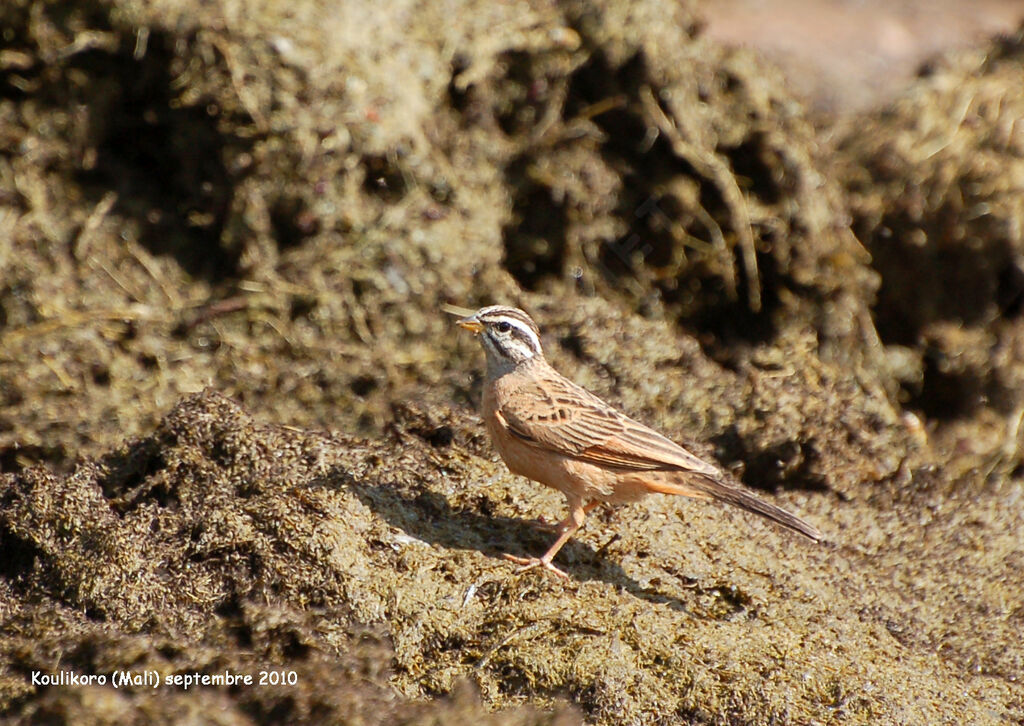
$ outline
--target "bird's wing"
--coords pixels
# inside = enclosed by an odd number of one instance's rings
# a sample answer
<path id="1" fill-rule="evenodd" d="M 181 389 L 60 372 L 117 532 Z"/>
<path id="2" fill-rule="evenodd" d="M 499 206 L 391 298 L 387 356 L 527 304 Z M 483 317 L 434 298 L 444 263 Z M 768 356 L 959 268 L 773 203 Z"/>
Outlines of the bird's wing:
<path id="1" fill-rule="evenodd" d="M 501 403 L 499 412 L 511 433 L 526 443 L 584 461 L 629 470 L 679 469 L 715 478 L 722 476 L 721 471 L 655 431 L 619 412 L 594 395 L 570 381 L 555 374 L 518 388 L 516 395 Z"/>

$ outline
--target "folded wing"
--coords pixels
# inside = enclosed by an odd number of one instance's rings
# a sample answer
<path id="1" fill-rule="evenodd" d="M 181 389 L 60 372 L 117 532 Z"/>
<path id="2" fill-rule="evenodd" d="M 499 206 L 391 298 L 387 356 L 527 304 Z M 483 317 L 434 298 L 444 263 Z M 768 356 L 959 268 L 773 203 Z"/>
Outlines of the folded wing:
<path id="1" fill-rule="evenodd" d="M 777 522 L 817 541 L 823 537 L 817 528 L 789 512 L 759 498 L 733 482 L 717 467 L 699 458 L 660 434 L 617 411 L 589 392 L 561 377 L 545 380 L 542 384 L 524 385 L 514 398 L 503 403 L 499 413 L 511 433 L 529 444 L 584 461 L 624 471 L 675 471 L 687 477 L 688 481 L 675 482 L 653 479 L 650 484 L 653 491 L 690 496 L 708 496 L 737 506 Z"/>
<path id="2" fill-rule="evenodd" d="M 722 476 L 721 471 L 655 431 L 615 410 L 593 394 L 563 378 L 559 377 L 523 387 L 514 399 L 504 402 L 500 412 L 512 433 L 527 443 L 588 462 L 634 471 L 675 469 L 715 478 Z"/>

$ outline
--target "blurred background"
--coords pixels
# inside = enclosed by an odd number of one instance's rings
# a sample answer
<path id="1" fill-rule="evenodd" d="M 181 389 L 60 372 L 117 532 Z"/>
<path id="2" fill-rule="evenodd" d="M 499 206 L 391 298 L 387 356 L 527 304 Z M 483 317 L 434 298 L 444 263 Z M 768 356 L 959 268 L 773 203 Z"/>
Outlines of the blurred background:
<path id="1" fill-rule="evenodd" d="M 0 286 L 0 468 L 10 472 L 40 461 L 62 467 L 148 429 L 181 395 L 211 385 L 281 422 L 379 434 L 397 398 L 469 405 L 477 353 L 455 335 L 438 305 L 508 302 L 524 305 L 564 339 L 572 325 L 599 330 L 603 320 L 575 310 L 586 301 L 607 300 L 604 310 L 670 321 L 714 359 L 734 367 L 755 349 L 809 334 L 815 359 L 848 364 L 893 406 L 938 424 L 969 421 L 971 446 L 1001 447 L 1019 402 L 1016 365 L 1024 271 L 1021 255 L 1021 101 L 1017 86 L 1020 3 L 731 2 L 610 4 L 608 8 L 401 3 L 378 9 L 351 3 L 144 2 L 7 2 L 3 18 Z"/>
<path id="2" fill-rule="evenodd" d="M 879 0 L 825 0 L 817 3 L 804 0 L 729 0 L 701 5 L 709 36 L 726 43 L 756 48 L 783 69 L 792 90 L 809 101 L 815 109 L 840 113 L 862 112 L 879 107 L 907 88 L 929 62 L 948 52 L 984 45 L 991 37 L 1011 34 L 1024 17 L 1024 7 L 1015 0 L 979 0 L 975 2 L 900 0 L 892 3 Z"/>

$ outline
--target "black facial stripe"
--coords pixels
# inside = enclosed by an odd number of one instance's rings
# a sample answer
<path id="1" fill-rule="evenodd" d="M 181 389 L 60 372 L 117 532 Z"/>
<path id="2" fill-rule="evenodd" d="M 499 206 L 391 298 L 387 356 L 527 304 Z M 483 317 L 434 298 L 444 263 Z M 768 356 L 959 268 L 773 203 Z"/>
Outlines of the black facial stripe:
<path id="1" fill-rule="evenodd" d="M 514 325 L 510 331 L 502 333 L 491 327 L 486 328 L 484 335 L 485 342 L 491 350 L 504 358 L 508 358 L 513 360 L 526 358 L 540 354 L 537 341 L 531 337 L 531 334 Z"/>
<path id="2" fill-rule="evenodd" d="M 502 351 L 502 347 L 498 341 L 494 337 L 489 330 L 485 330 L 482 336 L 484 345 L 494 353 L 502 357 L 505 357 Z"/>
<path id="3" fill-rule="evenodd" d="M 514 325 L 508 334 L 517 341 L 522 343 L 530 350 L 537 352 L 536 339 L 527 332 Z"/>
<path id="4" fill-rule="evenodd" d="M 527 344 L 532 349 L 538 352 L 537 347 L 539 337 L 534 331 L 532 334 L 522 330 L 522 329 L 514 327 L 512 331 L 513 336 Z"/>

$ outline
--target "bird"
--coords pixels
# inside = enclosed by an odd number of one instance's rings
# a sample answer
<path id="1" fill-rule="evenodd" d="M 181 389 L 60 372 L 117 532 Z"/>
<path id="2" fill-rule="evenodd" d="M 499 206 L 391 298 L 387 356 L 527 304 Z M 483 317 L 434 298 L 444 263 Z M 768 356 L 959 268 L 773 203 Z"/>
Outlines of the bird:
<path id="1" fill-rule="evenodd" d="M 457 325 L 476 334 L 486 354 L 486 371 L 481 404 L 482 416 L 493 445 L 510 471 L 560 491 L 567 500 L 568 516 L 556 525 L 542 525 L 557 534 L 557 539 L 541 557 L 520 557 L 505 553 L 502 557 L 520 565 L 520 571 L 540 567 L 564 579 L 569 576 L 552 562 L 555 556 L 581 527 L 587 514 L 600 505 L 629 503 L 655 493 L 722 501 L 771 520 L 818 542 L 823 537 L 820 531 L 803 519 L 756 496 L 716 466 L 622 412 L 556 371 L 544 357 L 538 326 L 526 312 L 514 307 L 492 304 L 457 320 Z"/>

